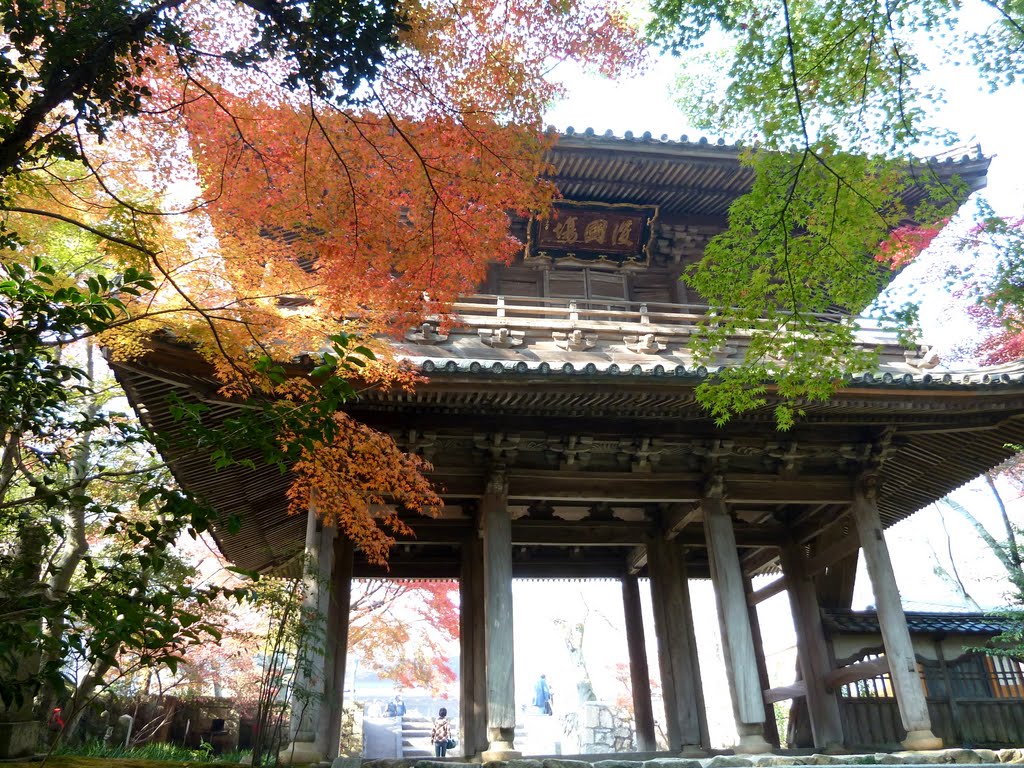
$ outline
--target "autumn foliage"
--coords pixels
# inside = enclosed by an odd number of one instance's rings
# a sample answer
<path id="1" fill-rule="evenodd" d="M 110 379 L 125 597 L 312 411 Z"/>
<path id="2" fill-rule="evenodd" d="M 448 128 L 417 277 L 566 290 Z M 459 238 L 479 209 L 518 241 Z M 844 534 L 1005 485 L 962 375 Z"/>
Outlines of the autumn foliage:
<path id="1" fill-rule="evenodd" d="M 893 230 L 890 234 L 879 246 L 875 256 L 875 260 L 887 266 L 894 271 L 900 270 L 919 256 L 932 242 L 950 220 L 946 218 L 936 223 L 927 225 L 902 225 Z"/>
<path id="2" fill-rule="evenodd" d="M 441 693 L 458 678 L 455 672 L 448 663 L 454 642 L 459 636 L 459 612 L 453 596 L 458 590 L 454 581 L 367 579 L 354 581 L 349 626 L 349 652 L 360 659 L 380 677 L 393 680 L 403 687 L 424 687 Z"/>
<path id="3" fill-rule="evenodd" d="M 151 274 L 153 290 L 118 297 L 123 309 L 107 323 L 101 339 L 115 359 L 145 355 L 153 334 L 169 334 L 207 359 L 223 385 L 223 398 L 313 402 L 326 378 L 348 377 L 352 393 L 360 387 L 412 386 L 413 378 L 390 361 L 386 337 L 431 314 L 443 314 L 449 302 L 479 285 L 489 263 L 510 259 L 522 245 L 509 233 L 509 217 L 547 211 L 556 192 L 543 178 L 545 152 L 556 138 L 543 131 L 541 112 L 561 89 L 549 75 L 560 61 L 572 58 L 609 75 L 640 64 L 643 53 L 638 37 L 614 6 L 590 0 L 465 0 L 387 4 L 387 18 L 372 18 L 374 6 L 355 3 L 366 24 L 382 24 L 378 38 L 362 29 L 356 50 L 296 4 L 283 2 L 277 12 L 259 0 L 237 3 L 172 1 L 166 23 L 132 6 L 117 7 L 136 42 L 97 51 L 117 62 L 93 87 L 109 90 L 112 107 L 96 101 L 93 122 L 81 122 L 57 105 L 36 129 L 66 135 L 67 141 L 26 142 L 23 129 L 36 115 L 5 102 L 14 131 L 0 130 L 0 145 L 13 158 L 19 147 L 39 152 L 35 163 L 13 160 L 3 167 L 3 232 L 17 232 L 23 257 L 50 252 L 54 233 L 75 239 L 74 248 L 96 251 L 103 268 L 115 274 L 129 267 Z M 311 440 L 294 422 L 280 423 L 280 448 L 293 462 L 292 510 L 303 511 L 311 504 L 377 561 L 384 560 L 394 532 L 407 533 L 394 508 L 431 511 L 441 503 L 424 478 L 425 464 L 400 452 L 391 440 L 342 415 L 309 409 Z M 332 335 L 343 332 L 367 351 L 359 366 L 323 366 Z M 68 18 L 47 18 L 44 56 L 59 57 L 75 27 Z M 267 361 L 288 363 L 305 359 L 320 372 L 289 383 L 268 374 Z M 69 88 L 89 89 L 74 79 Z"/>

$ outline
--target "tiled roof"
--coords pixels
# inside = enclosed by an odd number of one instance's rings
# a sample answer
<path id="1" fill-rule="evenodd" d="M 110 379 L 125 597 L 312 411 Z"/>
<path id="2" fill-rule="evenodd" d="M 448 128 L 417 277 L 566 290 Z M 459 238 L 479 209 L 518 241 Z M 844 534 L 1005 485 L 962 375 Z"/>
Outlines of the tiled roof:
<path id="1" fill-rule="evenodd" d="M 407 361 L 424 373 L 433 376 L 448 374 L 492 376 L 523 374 L 538 374 L 544 376 L 600 376 L 666 377 L 699 382 L 720 371 L 725 371 L 727 365 L 710 372 L 706 366 L 666 365 L 662 363 L 635 363 L 625 366 L 607 360 L 585 362 L 566 360 L 499 360 L 492 358 L 454 358 L 437 355 L 424 357 L 399 355 L 400 359 Z M 915 373 L 889 370 L 851 374 L 847 378 L 847 387 L 886 389 L 906 388 L 940 390 L 945 389 L 993 389 L 1012 384 L 1024 384 L 1024 364 L 1018 364 L 1010 371 L 995 372 L 984 370 Z"/>
<path id="2" fill-rule="evenodd" d="M 608 131 L 601 135 L 589 128 L 582 132 L 567 128 L 548 156 L 555 170 L 553 176 L 563 196 L 571 200 L 641 203 L 660 206 L 663 217 L 678 214 L 724 217 L 732 201 L 749 190 L 754 180 L 754 170 L 740 161 L 747 148 L 740 142 L 733 143 L 701 137 L 693 142 L 685 134 L 677 140 L 645 133 L 639 136 L 627 131 L 621 138 Z M 956 175 L 965 183 L 968 192 L 983 188 L 990 160 L 976 150 L 955 159 L 950 155 L 940 158 L 913 158 L 907 163 L 912 182 L 903 195 L 904 202 L 911 210 L 928 195 L 927 182 L 936 177 L 945 181 Z"/>
<path id="3" fill-rule="evenodd" d="M 989 636 L 999 634 L 1011 627 L 1012 623 L 1009 619 L 1001 616 L 981 613 L 935 613 L 907 612 L 906 617 L 909 631 L 913 634 L 964 634 Z M 855 612 L 842 612 L 834 611 L 823 614 L 823 624 L 828 633 L 874 634 L 880 632 L 877 614 L 873 611 Z"/>

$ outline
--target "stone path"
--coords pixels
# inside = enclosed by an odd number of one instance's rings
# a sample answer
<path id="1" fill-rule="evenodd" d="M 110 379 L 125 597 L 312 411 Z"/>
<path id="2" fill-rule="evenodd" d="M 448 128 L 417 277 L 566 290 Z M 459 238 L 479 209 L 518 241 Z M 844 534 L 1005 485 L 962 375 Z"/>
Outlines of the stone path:
<path id="1" fill-rule="evenodd" d="M 688 759 L 665 756 L 653 756 L 648 759 L 629 759 L 624 756 L 594 756 L 594 760 L 559 758 L 526 758 L 487 763 L 494 768 L 770 768 L 774 766 L 925 766 L 945 765 L 1002 766 L 1009 764 L 1024 764 L 1024 749 L 971 749 L 954 748 L 925 752 L 868 753 L 836 755 L 827 754 L 795 755 L 720 755 L 698 759 Z M 358 758 L 337 758 L 330 768 L 479 768 L 480 764 L 446 760 L 415 759 L 399 760 L 362 760 Z"/>

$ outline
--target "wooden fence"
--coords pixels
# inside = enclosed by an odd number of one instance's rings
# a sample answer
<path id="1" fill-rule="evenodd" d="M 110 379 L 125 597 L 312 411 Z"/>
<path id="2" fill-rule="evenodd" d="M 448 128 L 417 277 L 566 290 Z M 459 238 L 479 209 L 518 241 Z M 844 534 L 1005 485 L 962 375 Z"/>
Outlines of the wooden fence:
<path id="1" fill-rule="evenodd" d="M 1024 743 L 1024 670 L 1018 660 L 971 653 L 952 661 L 918 659 L 934 733 L 947 744 L 969 747 L 996 747 L 1015 746 Z M 895 747 L 905 736 L 891 682 L 887 674 L 843 685 L 838 691 L 847 746 L 860 748 Z"/>

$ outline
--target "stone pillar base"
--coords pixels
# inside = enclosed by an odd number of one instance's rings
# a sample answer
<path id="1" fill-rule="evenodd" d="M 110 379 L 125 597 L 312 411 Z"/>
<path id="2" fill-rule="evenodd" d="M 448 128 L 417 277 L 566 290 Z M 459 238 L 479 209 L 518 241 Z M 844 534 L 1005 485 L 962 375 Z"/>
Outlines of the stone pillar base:
<path id="1" fill-rule="evenodd" d="M 4 759 L 30 757 L 35 755 L 39 750 L 42 740 L 43 729 L 41 723 L 33 720 L 12 722 L 8 721 L 0 722 L 0 758 Z"/>
<path id="2" fill-rule="evenodd" d="M 483 751 L 480 755 L 482 762 L 503 761 L 522 757 L 522 752 L 514 750 L 514 743 L 510 740 L 508 741 L 491 741 L 487 750 Z"/>
<path id="3" fill-rule="evenodd" d="M 900 744 L 905 750 L 912 751 L 920 751 L 937 750 L 943 748 L 943 743 L 941 738 L 936 737 L 930 729 L 923 729 L 919 730 L 908 731 L 907 736 Z"/>
<path id="4" fill-rule="evenodd" d="M 708 754 L 701 745 L 695 744 L 685 744 L 679 754 L 679 758 L 692 759 L 699 759 L 707 757 Z"/>
<path id="5" fill-rule="evenodd" d="M 299 765 L 318 764 L 324 760 L 325 756 L 321 749 L 313 742 L 297 741 L 289 744 L 282 749 L 279 753 L 279 763 L 289 765 Z"/>
<path id="6" fill-rule="evenodd" d="M 740 735 L 737 744 L 733 747 L 736 754 L 771 754 L 773 748 L 771 744 L 766 741 L 761 733 L 750 733 L 748 734 Z"/>

